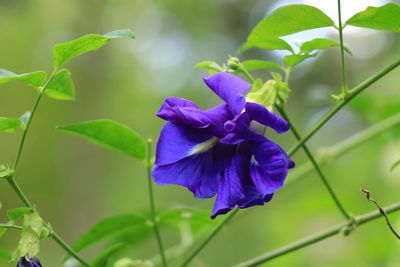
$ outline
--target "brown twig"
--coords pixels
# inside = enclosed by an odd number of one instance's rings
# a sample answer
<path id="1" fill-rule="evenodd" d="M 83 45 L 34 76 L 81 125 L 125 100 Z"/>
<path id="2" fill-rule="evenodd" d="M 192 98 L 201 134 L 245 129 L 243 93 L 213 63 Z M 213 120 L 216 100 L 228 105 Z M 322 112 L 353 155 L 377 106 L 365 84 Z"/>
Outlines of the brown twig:
<path id="1" fill-rule="evenodd" d="M 388 226 L 393 234 L 400 240 L 400 236 L 396 231 L 392 225 L 385 210 L 381 207 L 377 201 L 371 197 L 371 193 L 367 189 L 363 188 L 361 190 L 365 195 L 368 201 L 373 202 L 378 208 L 380 213 L 385 219 Z"/>

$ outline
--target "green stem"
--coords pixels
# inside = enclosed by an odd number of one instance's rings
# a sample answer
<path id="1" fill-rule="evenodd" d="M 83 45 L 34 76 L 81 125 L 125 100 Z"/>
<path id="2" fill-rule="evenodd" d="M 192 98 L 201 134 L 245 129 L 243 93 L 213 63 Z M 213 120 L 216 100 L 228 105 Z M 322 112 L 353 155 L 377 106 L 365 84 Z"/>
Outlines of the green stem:
<path id="1" fill-rule="evenodd" d="M 344 100 L 347 96 L 348 92 L 346 74 L 345 58 L 344 49 L 343 32 L 343 28 L 341 14 L 341 4 L 340 0 L 338 0 L 338 9 L 339 27 L 338 27 L 340 42 L 340 46 L 341 62 L 342 82 L 342 94 Z"/>
<path id="2" fill-rule="evenodd" d="M 292 67 L 289 66 L 285 71 L 285 83 L 289 83 L 290 80 L 290 76 L 292 71 Z"/>
<path id="3" fill-rule="evenodd" d="M 374 220 L 381 217 L 380 211 L 374 211 L 369 213 L 354 217 L 354 220 L 349 220 L 343 223 L 339 224 L 319 233 L 310 236 L 280 248 L 254 258 L 243 262 L 236 265 L 233 267 L 244 267 L 257 266 L 273 259 L 290 253 L 331 237 L 343 232 L 345 232 L 350 228 L 359 226 Z M 384 208 L 387 214 L 400 210 L 400 201 Z"/>
<path id="4" fill-rule="evenodd" d="M 31 203 L 22 190 L 19 186 L 18 184 L 12 175 L 7 177 L 6 178 L 6 179 L 9 184 L 13 189 L 16 194 L 17 194 L 19 198 L 23 203 L 25 206 L 29 207 L 33 207 L 32 203 Z"/>
<path id="5" fill-rule="evenodd" d="M 366 80 L 348 92 L 348 97 L 344 99 L 333 107 L 333 108 L 322 117 L 319 122 L 312 127 L 306 135 L 304 135 L 302 139 L 288 151 L 289 156 L 293 156 L 300 147 L 305 143 L 324 125 L 339 111 L 349 102 L 356 96 L 377 81 L 393 70 L 400 65 L 400 59 L 383 69 Z"/>
<path id="6" fill-rule="evenodd" d="M 45 90 L 49 82 L 57 71 L 53 71 L 53 72 L 49 78 L 44 84 L 44 85 L 39 88 L 39 94 L 34 104 L 30 115 L 21 138 L 15 160 L 13 166 L 13 171 L 16 172 L 22 153 L 25 142 L 31 123 L 36 112 Z M 91 267 L 92 266 L 88 263 L 76 253 L 72 247 L 71 247 L 64 241 L 53 231 L 50 236 L 66 251 L 72 256 L 79 262 L 83 265 L 87 267 Z M 35 208 L 26 196 L 16 181 L 13 175 L 6 177 L 6 179 L 15 192 L 26 207 Z"/>
<path id="7" fill-rule="evenodd" d="M 202 250 L 216 235 L 218 233 L 219 233 L 222 228 L 238 213 L 239 209 L 237 207 L 235 210 L 231 211 L 231 213 L 219 224 L 215 227 L 205 239 L 201 243 L 198 247 L 198 248 L 194 250 L 186 260 L 180 266 L 180 267 L 184 267 L 188 266 L 191 262 Z"/>
<path id="8" fill-rule="evenodd" d="M 242 73 L 246 78 L 249 82 L 253 84 L 255 81 L 254 77 L 253 77 L 247 69 L 243 66 L 241 62 L 239 62 L 239 71 L 242 72 Z"/>
<path id="9" fill-rule="evenodd" d="M 11 229 L 18 230 L 22 230 L 22 227 L 17 225 L 4 224 L 0 224 L 0 229 Z"/>
<path id="10" fill-rule="evenodd" d="M 30 115 L 23 132 L 21 139 L 16 156 L 12 169 L 15 171 L 17 169 L 25 142 L 26 138 L 28 132 L 33 118 L 36 112 L 38 106 L 41 100 L 43 94 L 44 93 L 40 92 L 37 97 L 33 107 L 31 111 Z"/>
<path id="11" fill-rule="evenodd" d="M 325 147 L 321 148 L 317 154 L 316 161 L 320 166 L 337 158 L 341 156 L 357 146 L 362 144 L 368 141 L 372 138 L 376 136 L 380 133 L 385 131 L 399 124 L 400 124 L 400 114 L 397 114 L 369 127 L 363 131 L 359 132 L 339 143 L 330 147 Z M 291 174 L 290 179 L 286 184 L 291 183 L 307 173 L 312 170 L 312 166 L 310 162 L 308 162 L 298 167 L 296 167 L 295 171 Z"/>
<path id="12" fill-rule="evenodd" d="M 400 113 L 398 113 L 369 127 L 366 129 L 357 133 L 346 139 L 336 145 L 329 147 L 322 148 L 321 151 L 323 157 L 334 158 L 339 156 L 347 152 L 357 146 L 369 140 L 379 134 L 399 124 L 400 122 Z"/>
<path id="13" fill-rule="evenodd" d="M 54 241 L 58 243 L 61 247 L 85 267 L 92 267 L 92 265 L 87 262 L 71 247 L 59 236 L 53 230 L 52 233 L 50 235 Z"/>
<path id="14" fill-rule="evenodd" d="M 308 148 L 304 143 L 302 147 L 308 158 L 324 184 L 335 203 L 336 205 L 339 209 L 346 219 L 350 219 L 351 217 L 342 204 L 331 186 L 328 181 L 326 177 L 319 166 L 316 160 Z M 297 140 L 301 140 L 301 137 L 299 133 L 296 129 L 283 108 L 276 106 L 277 109 L 282 116 L 289 124 L 292 132 L 296 138 Z"/>
<path id="15" fill-rule="evenodd" d="M 39 93 L 37 98 L 36 99 L 27 122 L 24 128 L 24 129 L 19 145 L 14 163 L 12 168 L 14 172 L 16 171 L 20 160 L 27 135 L 31 125 L 31 123 L 36 112 L 43 95 L 45 90 L 46 90 L 48 84 L 53 77 L 56 72 L 57 71 L 53 71 L 49 78 L 43 85 L 43 86 L 39 87 Z"/>
<path id="16" fill-rule="evenodd" d="M 152 170 L 151 153 L 151 147 L 152 141 L 148 140 L 147 160 L 147 164 L 146 164 L 148 183 L 149 197 L 151 213 L 151 218 L 155 235 L 157 240 L 158 246 L 162 261 L 162 266 L 167 267 L 167 262 L 164 251 L 162 240 L 158 226 L 157 219 L 155 204 L 154 198 L 153 185 L 151 170 Z"/>

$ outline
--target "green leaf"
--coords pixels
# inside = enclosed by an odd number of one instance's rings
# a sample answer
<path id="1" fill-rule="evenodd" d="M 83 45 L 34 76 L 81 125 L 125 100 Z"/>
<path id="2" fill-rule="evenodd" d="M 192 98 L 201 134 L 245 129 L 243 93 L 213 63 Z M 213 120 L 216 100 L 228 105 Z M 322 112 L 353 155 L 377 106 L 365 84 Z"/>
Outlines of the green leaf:
<path id="1" fill-rule="evenodd" d="M 45 93 L 50 97 L 59 100 L 75 100 L 75 87 L 72 79 L 71 78 L 71 74 L 69 70 L 65 69 L 61 69 L 52 77 L 47 86 L 45 90 Z"/>
<path id="2" fill-rule="evenodd" d="M 277 63 L 269 61 L 257 60 L 246 60 L 248 61 L 243 61 L 242 64 L 245 68 L 246 69 L 249 71 L 264 69 L 276 69 L 284 71 L 283 67 Z"/>
<path id="3" fill-rule="evenodd" d="M 340 42 L 334 40 L 323 38 L 317 38 L 303 43 L 300 47 L 300 51 L 307 54 L 312 52 L 315 50 L 320 50 L 329 48 L 334 47 L 340 47 Z M 350 54 L 351 54 L 350 48 L 344 47 L 344 50 Z"/>
<path id="4" fill-rule="evenodd" d="M 243 52 L 252 48 L 257 48 L 267 50 L 285 50 L 289 51 L 293 53 L 293 49 L 287 42 L 282 39 L 278 38 L 271 38 L 260 34 L 256 34 L 254 35 L 250 35 L 246 43 L 238 49 L 238 52 Z"/>
<path id="5" fill-rule="evenodd" d="M 34 87 L 38 87 L 42 85 L 46 80 L 47 76 L 46 72 L 41 71 L 37 71 L 29 73 L 17 74 L 14 73 L 4 69 L 0 69 L 0 84 L 4 84 L 13 81 L 21 81 L 25 82 Z"/>
<path id="6" fill-rule="evenodd" d="M 59 67 L 67 62 L 71 59 L 78 56 L 98 49 L 105 45 L 109 40 L 119 38 L 134 38 L 133 32 L 129 30 L 118 30 L 103 35 L 95 34 L 89 34 L 68 42 L 55 45 L 53 50 L 54 58 L 54 62 L 55 68 L 59 68 Z"/>
<path id="7" fill-rule="evenodd" d="M 398 32 L 400 31 L 400 5 L 393 3 L 389 3 L 385 5 L 380 7 L 369 7 L 365 10 L 356 14 L 345 23 L 352 26 L 368 28 L 379 30 L 393 31 Z"/>
<path id="8" fill-rule="evenodd" d="M 105 218 L 98 222 L 93 226 L 84 234 L 76 241 L 73 247 L 76 251 L 81 251 L 81 250 L 109 237 L 133 228 L 138 227 L 148 227 L 147 223 L 147 218 L 139 215 L 131 214 L 124 215 L 113 216 Z"/>
<path id="9" fill-rule="evenodd" d="M 25 207 L 18 207 L 20 208 L 15 208 L 7 210 L 7 216 L 10 221 L 14 222 L 25 214 L 29 213 L 35 210 L 33 208 Z"/>
<path id="10" fill-rule="evenodd" d="M 108 261 L 109 258 L 124 248 L 127 245 L 124 243 L 116 243 L 118 244 L 114 244 L 107 248 L 103 251 L 91 261 L 91 265 L 94 267 L 104 267 L 107 265 Z"/>
<path id="11" fill-rule="evenodd" d="M 68 133 L 80 135 L 96 144 L 106 147 L 114 149 L 121 152 L 138 159 L 144 159 L 145 153 L 145 142 L 141 136 L 126 126 L 112 120 L 103 119 L 99 120 L 89 121 L 57 127 L 57 129 Z"/>
<path id="12" fill-rule="evenodd" d="M 298 64 L 307 59 L 316 55 L 312 54 L 297 54 L 295 55 L 289 55 L 284 57 L 283 60 L 286 64 L 288 66 L 293 67 Z"/>
<path id="13" fill-rule="evenodd" d="M 0 132 L 13 132 L 17 129 L 22 127 L 22 122 L 18 119 L 10 118 L 0 117 Z"/>
<path id="14" fill-rule="evenodd" d="M 260 42 L 258 40 L 275 37 L 279 37 L 311 29 L 334 26 L 334 22 L 325 14 L 320 10 L 315 7 L 307 5 L 288 5 L 277 9 L 267 16 L 253 29 L 248 38 L 248 43 L 254 44 Z"/>
<path id="15" fill-rule="evenodd" d="M 394 163 L 390 169 L 391 172 L 395 170 L 399 165 L 400 167 L 400 159 L 398 160 Z"/>

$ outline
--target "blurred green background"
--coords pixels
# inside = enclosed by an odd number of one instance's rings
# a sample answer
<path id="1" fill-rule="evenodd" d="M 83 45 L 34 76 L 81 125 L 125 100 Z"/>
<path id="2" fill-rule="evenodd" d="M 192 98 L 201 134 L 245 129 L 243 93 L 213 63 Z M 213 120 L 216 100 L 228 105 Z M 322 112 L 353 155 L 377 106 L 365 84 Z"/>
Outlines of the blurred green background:
<path id="1" fill-rule="evenodd" d="M 42 102 L 32 126 L 16 178 L 31 200 L 36 204 L 44 218 L 70 243 L 76 240 L 86 229 L 105 216 L 134 212 L 142 212 L 148 209 L 147 183 L 144 169 L 140 163 L 117 153 L 99 148 L 78 138 L 55 132 L 55 126 L 89 119 L 110 118 L 128 125 L 145 136 L 157 139 L 163 121 L 154 116 L 164 97 L 171 95 L 188 98 L 195 101 L 204 108 L 217 104 L 219 100 L 210 93 L 200 79 L 206 73 L 193 67 L 199 61 L 208 59 L 223 63 L 244 42 L 249 32 L 272 8 L 290 1 L 230 0 L 183 1 L 179 0 L 138 0 L 78 1 L 40 0 L 34 1 L 0 0 L 0 67 L 19 73 L 40 70 L 50 71 L 52 66 L 52 47 L 55 43 L 67 41 L 88 33 L 103 33 L 122 28 L 132 29 L 138 37 L 133 41 L 125 40 L 112 42 L 100 50 L 81 57 L 68 64 L 77 88 L 77 102 L 60 102 L 47 98 Z M 198 259 L 207 266 L 229 266 L 341 222 L 342 218 L 315 172 L 309 172 L 277 193 L 270 204 L 245 210 L 203 250 Z M 360 187 L 367 187 L 382 204 L 388 204 L 399 200 L 400 168 L 390 173 L 389 168 L 400 156 L 399 128 L 395 126 L 322 168 L 346 207 L 356 215 L 376 209 L 360 192 Z M 347 238 L 338 236 L 265 264 L 265 266 L 324 266 L 391 267 L 400 266 L 400 244 L 386 227 L 384 220 L 380 219 L 359 228 Z M 330 94 L 337 93 L 340 85 L 339 49 L 331 49 L 308 61 L 294 71 L 291 82 L 292 96 L 288 104 L 288 113 L 301 132 L 305 132 L 334 104 Z M 314 152 L 325 146 L 332 146 L 359 131 L 398 112 L 400 105 L 400 68 L 375 84 L 332 119 L 309 143 Z M 390 63 L 400 54 L 400 35 L 367 30 L 356 30 L 349 28 L 344 40 L 353 52 L 353 56 L 347 56 L 349 83 L 354 86 Z M 0 116 L 17 117 L 31 108 L 36 92 L 22 83 L 11 83 L 0 87 Z M 158 208 L 162 210 L 183 206 L 211 211 L 214 200 L 195 200 L 186 189 L 174 186 L 156 187 L 155 191 Z M 154 237 L 150 236 L 126 249 L 122 255 L 137 259 L 149 259 L 158 253 Z M 19 133 L 0 135 L 0 163 L 12 164 L 20 137 Z M 51 239 L 42 242 L 40 257 L 44 266 L 59 266 L 64 253 Z M 23 205 L 4 181 L 0 182 L 0 201 L 4 204 L 0 214 L 1 221 L 6 221 L 5 210 Z M 345 5 L 347 14 L 361 11 L 369 4 L 381 5 L 384 1 L 369 1 L 357 0 Z M 239 58 L 279 60 L 280 53 L 249 51 Z M 0 241 L 0 248 L 14 249 L 19 233 L 9 231 Z M 308 40 L 322 35 L 335 38 L 330 30 L 320 30 L 296 36 L 289 41 Z M 335 10 L 336 0 L 303 2 L 318 5 L 336 19 Z M 163 228 L 166 246 L 175 246 L 179 241 L 178 232 Z M 274 135 L 273 139 L 287 149 L 296 142 L 288 132 L 283 136 Z M 300 150 L 295 157 L 298 167 L 307 160 Z M 400 214 L 390 216 L 395 226 L 400 230 Z M 88 257 L 92 257 L 101 246 L 82 253 Z M 269 71 L 255 73 L 267 80 Z M 0 261 L 0 266 L 15 266 L 4 261 Z M 288 177 L 288 182 L 295 174 L 294 170 Z M 290 3 L 304 3 L 299 0 Z"/>

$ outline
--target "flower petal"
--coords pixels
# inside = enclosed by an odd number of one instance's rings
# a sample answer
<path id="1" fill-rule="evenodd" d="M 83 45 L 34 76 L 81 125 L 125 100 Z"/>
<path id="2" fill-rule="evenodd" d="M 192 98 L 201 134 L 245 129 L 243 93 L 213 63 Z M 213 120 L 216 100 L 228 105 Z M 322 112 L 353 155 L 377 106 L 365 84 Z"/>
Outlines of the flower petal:
<path id="1" fill-rule="evenodd" d="M 246 111 L 249 115 L 251 120 L 254 120 L 266 126 L 268 126 L 272 128 L 277 132 L 279 133 L 283 133 L 289 130 L 289 126 L 288 122 L 276 114 L 268 110 L 268 109 L 261 105 L 256 103 L 251 102 L 247 102 L 245 106 Z"/>
<path id="2" fill-rule="evenodd" d="M 196 128 L 204 128 L 210 125 L 210 119 L 208 115 L 204 111 L 200 110 L 194 102 L 181 98 L 174 97 L 170 97 L 165 99 L 160 109 L 157 114 L 160 118 L 168 121 L 180 123 Z"/>
<path id="3" fill-rule="evenodd" d="M 226 135 L 227 132 L 224 127 L 224 123 L 234 118 L 234 116 L 226 103 L 224 103 L 204 111 L 205 113 L 208 117 L 210 121 L 210 127 L 209 125 L 210 132 L 211 132 L 216 136 L 221 138 Z"/>
<path id="4" fill-rule="evenodd" d="M 235 114 L 239 114 L 244 108 L 246 100 L 245 101 L 244 93 L 251 88 L 250 84 L 236 76 L 225 72 L 220 72 L 208 77 L 203 78 L 204 81 L 211 90 L 227 103 L 231 111 Z"/>
<path id="5" fill-rule="evenodd" d="M 217 193 L 218 183 L 221 173 L 227 166 L 234 151 L 231 147 L 227 147 L 223 145 L 216 145 L 215 147 L 205 152 L 184 158 L 177 162 L 167 165 L 158 165 L 156 164 L 153 170 L 153 175 L 154 179 L 159 185 L 174 184 L 186 187 L 192 192 L 196 198 L 208 198 L 212 197 Z"/>
<path id="6" fill-rule="evenodd" d="M 156 150 L 156 158 L 155 165 L 165 165 L 173 163 L 178 161 L 193 154 L 193 152 L 197 145 L 204 143 L 213 138 L 213 136 L 207 133 L 201 129 L 189 128 L 189 127 L 171 122 L 167 122 L 161 131 Z"/>
<path id="7" fill-rule="evenodd" d="M 237 153 L 231 162 L 231 164 L 224 170 L 218 186 L 218 192 L 211 217 L 214 220 L 218 215 L 225 214 L 231 210 L 237 205 L 239 201 L 245 197 L 243 193 L 242 180 L 245 171 L 240 159 L 242 156 L 241 154 Z"/>
<path id="8" fill-rule="evenodd" d="M 291 161 L 283 150 L 276 144 L 266 139 L 264 142 L 257 142 L 253 143 L 252 148 L 252 152 L 254 156 L 250 168 L 250 174 L 256 188 L 262 193 L 264 198 L 278 190 L 283 186 L 286 177 L 288 173 L 288 168 L 291 167 Z"/>

